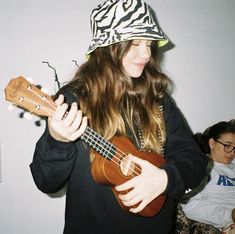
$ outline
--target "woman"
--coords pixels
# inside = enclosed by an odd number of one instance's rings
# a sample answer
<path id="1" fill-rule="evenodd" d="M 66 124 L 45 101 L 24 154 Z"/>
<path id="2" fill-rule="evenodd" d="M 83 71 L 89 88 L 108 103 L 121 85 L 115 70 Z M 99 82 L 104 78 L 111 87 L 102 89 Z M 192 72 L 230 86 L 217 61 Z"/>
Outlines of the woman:
<path id="1" fill-rule="evenodd" d="M 94 9 L 91 15 L 91 21 L 93 37 L 87 54 L 88 60 L 79 69 L 74 79 L 61 89 L 56 100 L 57 108 L 55 112 L 48 120 L 48 126 L 36 146 L 34 157 L 31 167 L 32 174 L 36 184 L 40 190 L 46 193 L 51 193 L 56 191 L 67 184 L 65 223 L 64 233 L 68 234 L 89 233 L 136 234 L 145 232 L 150 233 L 166 234 L 170 232 L 175 204 L 187 188 L 195 188 L 200 182 L 204 175 L 207 163 L 207 157 L 201 151 L 194 140 L 191 132 L 178 109 L 167 93 L 168 79 L 161 71 L 157 63 L 157 48 L 167 43 L 167 38 L 156 23 L 148 5 L 140 0 L 108 0 Z M 94 170 L 96 163 L 101 157 L 96 155 L 88 146 L 93 145 L 99 153 L 106 152 L 105 157 L 112 162 L 121 153 L 115 147 L 107 144 L 93 133 L 92 129 L 109 141 L 118 136 L 128 138 L 139 152 L 150 152 L 150 161 L 136 156 L 137 152 L 128 151 L 127 155 L 117 162 L 118 174 L 121 170 L 123 175 L 131 178 L 126 181 L 119 181 L 112 186 L 102 183 L 103 178 L 94 176 L 104 168 L 100 162 Z M 159 207 L 158 213 L 141 214 L 153 201 L 162 197 L 164 201 Z M 161 162 L 157 167 L 151 160 L 157 158 Z M 124 146 L 131 144 L 125 141 Z M 111 175 L 113 170 L 108 168 Z M 90 128 L 87 128 L 88 119 Z"/>
<path id="2" fill-rule="evenodd" d="M 207 184 L 203 187 L 199 193 L 189 199 L 189 200 L 186 204 L 182 204 L 182 208 L 187 217 L 193 220 L 212 225 L 215 227 L 222 229 L 235 223 L 235 164 L 234 160 L 235 156 L 235 124 L 234 119 L 228 122 L 222 121 L 206 129 L 204 133 L 196 135 L 198 141 L 205 153 L 209 154 L 210 160 L 208 167 L 210 178 Z M 234 229 L 231 233 L 235 233 Z"/>

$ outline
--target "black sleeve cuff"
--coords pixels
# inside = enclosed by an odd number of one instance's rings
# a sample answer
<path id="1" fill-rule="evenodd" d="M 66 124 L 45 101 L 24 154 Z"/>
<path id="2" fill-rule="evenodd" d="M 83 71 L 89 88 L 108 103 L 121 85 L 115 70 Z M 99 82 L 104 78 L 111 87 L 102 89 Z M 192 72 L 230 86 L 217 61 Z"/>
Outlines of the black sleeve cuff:
<path id="1" fill-rule="evenodd" d="M 59 141 L 55 139 L 49 134 L 47 136 L 47 143 L 50 149 L 62 150 L 66 150 L 66 151 L 70 148 L 71 148 L 74 143 L 72 142 L 67 142 Z"/>

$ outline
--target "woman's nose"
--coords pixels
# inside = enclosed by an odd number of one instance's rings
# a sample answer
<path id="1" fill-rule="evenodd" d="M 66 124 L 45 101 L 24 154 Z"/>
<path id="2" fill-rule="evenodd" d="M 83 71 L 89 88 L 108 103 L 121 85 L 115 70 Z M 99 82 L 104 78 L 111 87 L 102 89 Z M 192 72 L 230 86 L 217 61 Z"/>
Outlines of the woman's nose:
<path id="1" fill-rule="evenodd" d="M 151 51 L 149 46 L 145 45 L 142 45 L 140 49 L 140 55 L 142 58 L 149 59 L 151 55 Z"/>

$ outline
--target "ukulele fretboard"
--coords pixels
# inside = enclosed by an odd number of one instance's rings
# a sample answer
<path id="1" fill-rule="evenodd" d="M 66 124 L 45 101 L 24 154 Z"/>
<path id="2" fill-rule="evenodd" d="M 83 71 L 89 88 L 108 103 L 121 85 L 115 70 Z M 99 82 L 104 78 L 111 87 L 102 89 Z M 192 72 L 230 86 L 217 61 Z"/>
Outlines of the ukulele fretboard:
<path id="1" fill-rule="evenodd" d="M 93 130 L 91 128 L 87 127 L 84 133 L 81 137 L 81 139 L 85 142 L 92 148 L 106 159 L 111 160 L 115 154 L 116 152 L 116 148 L 113 144 L 106 140 L 101 136 Z"/>

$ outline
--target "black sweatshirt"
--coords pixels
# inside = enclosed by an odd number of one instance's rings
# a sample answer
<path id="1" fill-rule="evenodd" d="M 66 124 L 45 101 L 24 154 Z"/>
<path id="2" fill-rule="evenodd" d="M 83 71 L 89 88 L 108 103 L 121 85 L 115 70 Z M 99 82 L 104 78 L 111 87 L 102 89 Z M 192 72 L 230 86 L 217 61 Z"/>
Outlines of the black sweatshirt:
<path id="1" fill-rule="evenodd" d="M 124 212 L 118 203 L 110 187 L 96 183 L 92 177 L 90 169 L 89 148 L 82 140 L 78 139 L 77 141 L 69 143 L 57 141 L 50 136 L 47 127 L 36 145 L 33 161 L 30 166 L 33 178 L 38 188 L 45 193 L 52 193 L 57 191 L 66 185 L 67 187 L 66 202 L 64 234 L 141 234 L 145 233 L 152 234 L 166 234 L 170 232 L 173 220 L 173 214 L 177 200 L 183 195 L 186 189 L 197 187 L 205 174 L 208 158 L 205 154 L 203 154 L 193 139 L 193 135 L 179 110 L 170 97 L 166 97 L 163 103 L 164 117 L 167 133 L 167 138 L 164 155 L 167 162 L 162 167 L 166 172 L 168 176 L 168 184 L 165 193 L 167 197 L 166 203 L 158 214 L 153 217 L 143 217 L 134 215 Z M 75 101 L 74 97 L 66 88 L 62 90 L 68 103 Z"/>

